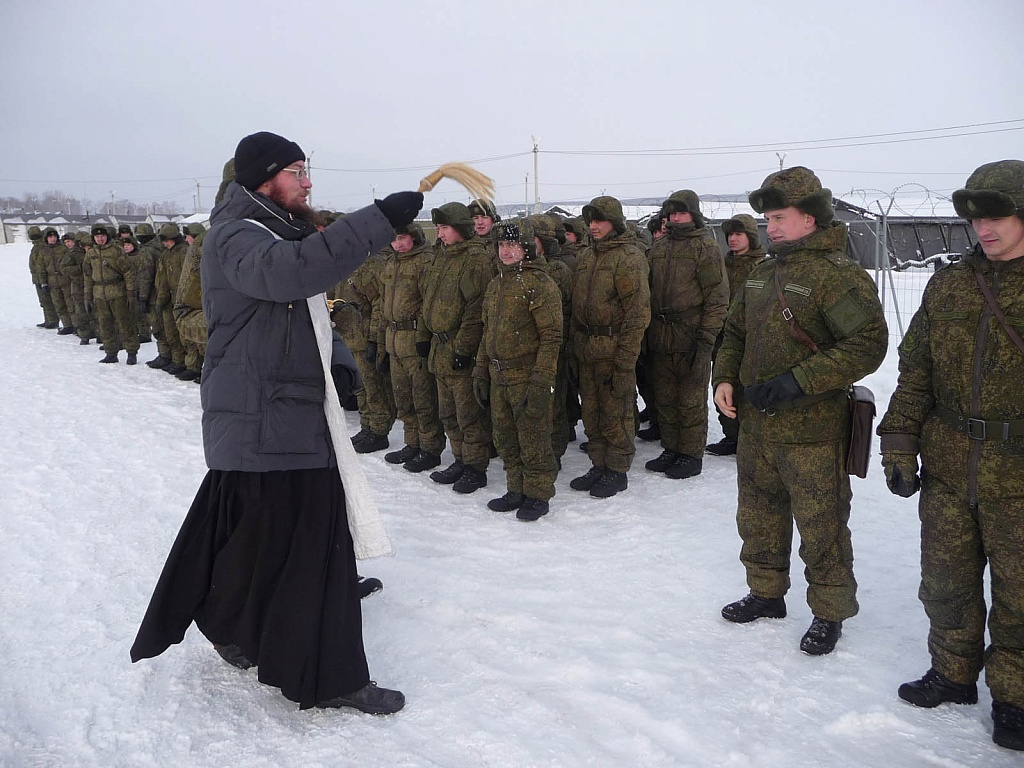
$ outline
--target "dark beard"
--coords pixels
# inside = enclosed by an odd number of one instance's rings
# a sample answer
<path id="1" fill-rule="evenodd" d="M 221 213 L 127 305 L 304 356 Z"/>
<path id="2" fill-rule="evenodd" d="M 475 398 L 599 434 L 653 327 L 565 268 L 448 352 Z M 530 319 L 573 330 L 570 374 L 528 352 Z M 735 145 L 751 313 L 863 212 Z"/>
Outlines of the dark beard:
<path id="1" fill-rule="evenodd" d="M 323 228 L 326 224 L 324 217 L 316 210 L 312 208 L 303 201 L 294 203 L 286 206 L 282 202 L 271 197 L 271 199 L 283 209 L 294 216 L 307 222 L 318 228 Z"/>

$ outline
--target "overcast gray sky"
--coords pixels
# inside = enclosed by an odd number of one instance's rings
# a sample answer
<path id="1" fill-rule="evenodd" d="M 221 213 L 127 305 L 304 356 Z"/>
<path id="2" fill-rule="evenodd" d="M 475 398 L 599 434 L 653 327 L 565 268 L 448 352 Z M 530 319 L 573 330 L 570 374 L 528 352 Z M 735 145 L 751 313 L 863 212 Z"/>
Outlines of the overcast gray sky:
<path id="1" fill-rule="evenodd" d="M 948 195 L 980 163 L 1024 155 L 1024 46 L 1024 8 L 1020 0 L 762 1 L 482 0 L 279 1 L 1 0 L 0 80 L 5 94 L 0 119 L 0 196 L 56 189 L 89 199 L 178 200 L 190 212 L 197 178 L 208 205 L 223 166 L 244 134 L 267 129 L 297 141 L 312 158 L 315 206 L 347 210 L 399 189 L 414 187 L 427 170 L 445 161 L 502 158 L 477 164 L 496 181 L 498 203 L 516 203 L 533 196 L 533 136 L 538 137 L 542 201 L 585 199 L 604 193 L 620 197 L 661 196 L 688 186 L 702 194 L 750 191 L 780 163 L 810 166 L 836 194 L 865 202 L 908 182 Z M 428 206 L 465 196 L 452 182 L 444 182 L 427 200 Z M 676 149 L 657 156 L 613 153 Z M 972 125 L 957 130 L 902 133 Z"/>

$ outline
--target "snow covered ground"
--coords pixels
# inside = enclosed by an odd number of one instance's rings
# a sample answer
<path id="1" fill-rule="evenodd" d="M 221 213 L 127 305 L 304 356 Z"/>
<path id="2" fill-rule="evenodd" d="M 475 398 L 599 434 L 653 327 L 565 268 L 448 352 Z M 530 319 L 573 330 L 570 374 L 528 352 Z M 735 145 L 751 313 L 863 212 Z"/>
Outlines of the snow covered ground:
<path id="1" fill-rule="evenodd" d="M 384 462 L 381 453 L 363 458 L 397 554 L 361 564 L 362 573 L 382 578 L 386 589 L 363 604 L 370 673 L 383 685 L 403 689 L 409 702 L 399 715 L 381 718 L 343 711 L 303 711 L 248 673 L 226 666 L 193 627 L 183 643 L 156 659 L 130 664 L 128 651 L 171 542 L 205 472 L 200 435 L 199 388 L 145 367 L 98 366 L 99 348 L 34 327 L 42 319 L 26 267 L 28 245 L 0 246 L 0 764 L 4 766 L 702 766 L 1020 766 L 1020 757 L 991 744 L 990 696 L 983 687 L 979 706 L 918 710 L 896 699 L 897 684 L 927 670 L 926 620 L 917 599 L 918 553 L 916 502 L 889 495 L 878 463 L 865 481 L 854 479 L 853 533 L 862 608 L 831 656 L 812 659 L 796 649 L 811 617 L 803 598 L 802 564 L 795 560 L 788 619 L 736 626 L 720 618 L 720 606 L 746 593 L 734 520 L 735 460 L 707 456 L 702 476 L 675 482 L 642 469 L 660 448 L 640 442 L 628 492 L 604 501 L 569 490 L 568 481 L 589 467 L 585 455 L 570 445 L 549 516 L 532 525 L 486 510 L 485 501 L 505 490 L 499 462 L 491 466 L 489 487 L 466 498 Z M 894 345 L 882 369 L 868 380 L 883 410 L 897 378 Z M 153 344 L 142 346 L 141 361 L 155 356 Z"/>

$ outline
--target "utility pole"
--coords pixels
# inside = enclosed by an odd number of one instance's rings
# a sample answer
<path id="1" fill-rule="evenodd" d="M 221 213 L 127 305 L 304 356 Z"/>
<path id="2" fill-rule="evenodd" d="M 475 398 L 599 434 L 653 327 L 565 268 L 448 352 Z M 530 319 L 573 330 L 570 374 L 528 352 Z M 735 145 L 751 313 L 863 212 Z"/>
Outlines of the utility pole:
<path id="1" fill-rule="evenodd" d="M 114 210 L 115 192 L 112 190 L 110 193 L 111 200 L 110 209 L 110 215 L 113 216 L 114 214 Z"/>
<path id="2" fill-rule="evenodd" d="M 781 153 L 777 152 L 775 153 L 779 161 L 779 167 L 780 171 L 783 170 L 784 162 L 787 153 Z"/>
<path id="3" fill-rule="evenodd" d="M 534 213 L 540 214 L 539 168 L 539 156 L 538 139 L 534 136 L 530 136 L 533 143 L 534 167 L 534 200 L 535 198 Z"/>
<path id="4" fill-rule="evenodd" d="M 526 173 L 524 180 L 524 210 L 528 212 L 529 210 L 529 173 Z"/>
<path id="5" fill-rule="evenodd" d="M 195 194 L 196 202 L 196 207 L 195 212 L 196 214 L 200 213 L 202 207 L 200 194 L 200 184 L 198 178 L 196 181 L 196 196 Z"/>

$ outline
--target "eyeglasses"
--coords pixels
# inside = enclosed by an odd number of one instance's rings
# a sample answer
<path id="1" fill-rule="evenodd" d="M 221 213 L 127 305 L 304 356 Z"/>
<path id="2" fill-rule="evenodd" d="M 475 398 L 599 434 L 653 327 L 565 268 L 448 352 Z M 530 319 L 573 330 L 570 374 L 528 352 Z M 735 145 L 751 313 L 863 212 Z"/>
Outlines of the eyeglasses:
<path id="1" fill-rule="evenodd" d="M 295 168 L 287 167 L 281 170 L 292 173 L 294 173 L 298 181 L 302 181 L 309 178 L 308 168 Z"/>

